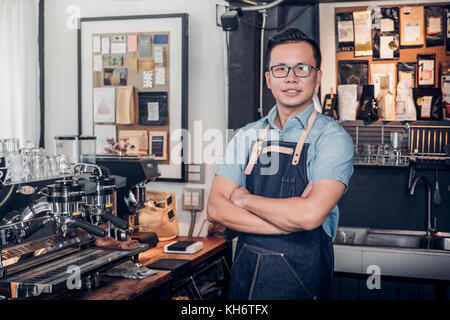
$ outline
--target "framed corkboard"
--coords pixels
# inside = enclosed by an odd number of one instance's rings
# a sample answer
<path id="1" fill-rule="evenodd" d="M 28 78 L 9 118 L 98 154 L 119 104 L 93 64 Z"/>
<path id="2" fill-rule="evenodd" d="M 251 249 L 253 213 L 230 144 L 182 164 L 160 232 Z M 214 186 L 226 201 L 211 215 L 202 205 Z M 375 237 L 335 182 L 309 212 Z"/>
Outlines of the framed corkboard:
<path id="1" fill-rule="evenodd" d="M 94 126 L 110 125 L 116 128 L 116 142 L 121 130 L 136 130 L 147 131 L 148 137 L 153 132 L 166 132 L 166 157 L 159 157 L 158 164 L 161 175 L 159 181 L 185 182 L 183 154 L 187 143 L 182 139 L 183 131 L 188 129 L 188 93 L 187 89 L 188 73 L 188 14 L 168 14 L 162 15 L 128 16 L 81 18 L 78 34 L 78 134 L 94 136 Z M 133 87 L 134 103 L 129 122 L 116 123 L 117 118 L 109 123 L 98 122 L 94 117 L 95 90 L 99 88 L 120 88 Z M 118 108 L 117 91 L 114 108 Z M 144 101 L 144 107 L 139 104 Z"/>
<path id="2" fill-rule="evenodd" d="M 412 47 L 400 47 L 399 53 L 399 57 L 394 59 L 387 59 L 377 60 L 373 59 L 373 56 L 369 56 L 355 57 L 353 50 L 336 52 L 336 70 L 338 70 L 339 61 L 350 60 L 363 60 L 368 61 L 369 67 L 368 73 L 369 77 L 369 84 L 373 84 L 370 76 L 372 72 L 372 69 L 377 63 L 382 65 L 389 62 L 394 62 L 397 66 L 398 62 L 409 63 L 415 63 L 417 60 L 417 55 L 424 54 L 436 54 L 436 66 L 435 79 L 436 87 L 439 87 L 439 62 L 444 61 L 450 61 L 450 57 L 446 53 L 446 45 L 427 47 L 424 41 L 423 45 Z M 379 6 L 380 8 L 393 7 L 397 7 L 401 9 L 407 7 L 411 7 L 440 6 L 444 7 L 446 4 L 445 2 L 439 3 L 426 3 L 406 5 L 393 4 L 391 5 L 387 3 Z M 338 14 L 350 13 L 357 11 L 368 10 L 367 6 L 363 7 L 343 7 L 335 8 L 335 16 Z M 338 73 L 336 71 L 336 85 L 339 85 Z M 400 30 L 400 36 L 404 35 L 404 30 Z M 426 30 L 421 30 L 422 37 L 425 31 Z M 417 78 L 414 82 L 417 87 Z M 425 24 L 423 26 L 425 29 Z M 417 72 L 415 74 L 417 77 Z"/>

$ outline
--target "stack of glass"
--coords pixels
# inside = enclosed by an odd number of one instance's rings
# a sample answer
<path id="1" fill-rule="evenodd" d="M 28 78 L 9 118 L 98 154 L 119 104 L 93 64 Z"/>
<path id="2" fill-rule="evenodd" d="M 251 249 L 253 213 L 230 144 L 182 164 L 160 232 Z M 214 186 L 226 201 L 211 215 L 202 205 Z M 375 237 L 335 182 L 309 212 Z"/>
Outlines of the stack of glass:
<path id="1" fill-rule="evenodd" d="M 47 155 L 44 149 L 39 147 L 32 141 L 26 141 L 22 149 L 20 149 L 20 141 L 16 138 L 10 138 L 12 139 L 0 140 L 0 158 L 4 158 L 5 162 L 6 172 L 5 183 L 12 183 L 25 182 L 49 179 L 64 175 L 71 175 L 71 168 L 67 154 L 54 155 Z"/>
<path id="2" fill-rule="evenodd" d="M 361 164 L 383 165 L 394 166 L 404 166 L 408 165 L 408 132 L 391 132 L 391 144 L 386 143 L 382 144 L 363 144 L 355 145 L 354 156 L 354 162 Z"/>

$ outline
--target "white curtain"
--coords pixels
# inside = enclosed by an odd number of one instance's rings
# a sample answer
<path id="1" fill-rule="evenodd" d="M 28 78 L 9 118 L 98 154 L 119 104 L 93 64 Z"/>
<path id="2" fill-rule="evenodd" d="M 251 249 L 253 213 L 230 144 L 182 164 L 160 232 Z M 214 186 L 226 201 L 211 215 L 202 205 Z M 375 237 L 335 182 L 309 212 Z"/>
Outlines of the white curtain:
<path id="1" fill-rule="evenodd" d="M 0 139 L 15 137 L 21 139 L 21 147 L 27 139 L 39 143 L 40 125 L 39 86 L 38 41 L 38 22 L 39 0 L 0 0 Z"/>

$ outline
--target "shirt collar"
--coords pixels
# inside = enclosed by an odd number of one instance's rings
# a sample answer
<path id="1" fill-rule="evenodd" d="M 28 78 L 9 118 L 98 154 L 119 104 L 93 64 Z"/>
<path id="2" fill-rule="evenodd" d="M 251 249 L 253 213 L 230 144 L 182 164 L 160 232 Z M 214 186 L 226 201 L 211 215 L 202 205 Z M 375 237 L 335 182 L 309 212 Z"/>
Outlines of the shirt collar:
<path id="1" fill-rule="evenodd" d="M 295 117 L 293 118 L 295 118 L 302 124 L 303 128 L 307 128 L 309 116 L 310 116 L 314 109 L 314 104 L 312 103 L 308 108 L 289 118 Z M 276 104 L 269 112 L 267 116 L 265 118 L 265 126 L 268 122 L 272 128 L 275 127 L 275 120 L 278 113 Z"/>

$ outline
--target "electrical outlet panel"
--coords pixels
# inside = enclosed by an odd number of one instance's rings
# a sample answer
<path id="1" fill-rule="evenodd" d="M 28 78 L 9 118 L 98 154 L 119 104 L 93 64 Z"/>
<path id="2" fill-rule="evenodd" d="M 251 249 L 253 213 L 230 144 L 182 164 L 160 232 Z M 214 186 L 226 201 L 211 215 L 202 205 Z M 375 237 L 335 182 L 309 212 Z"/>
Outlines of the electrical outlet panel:
<path id="1" fill-rule="evenodd" d="M 192 199 L 191 201 L 192 196 L 191 192 L 186 189 L 185 188 L 183 195 L 183 207 L 186 206 L 190 206 L 192 203 Z"/>
<path id="2" fill-rule="evenodd" d="M 193 210 L 198 211 L 202 211 L 204 206 L 204 189 L 199 189 L 185 188 L 183 192 L 182 207 L 183 210 L 187 211 L 191 211 Z"/>

